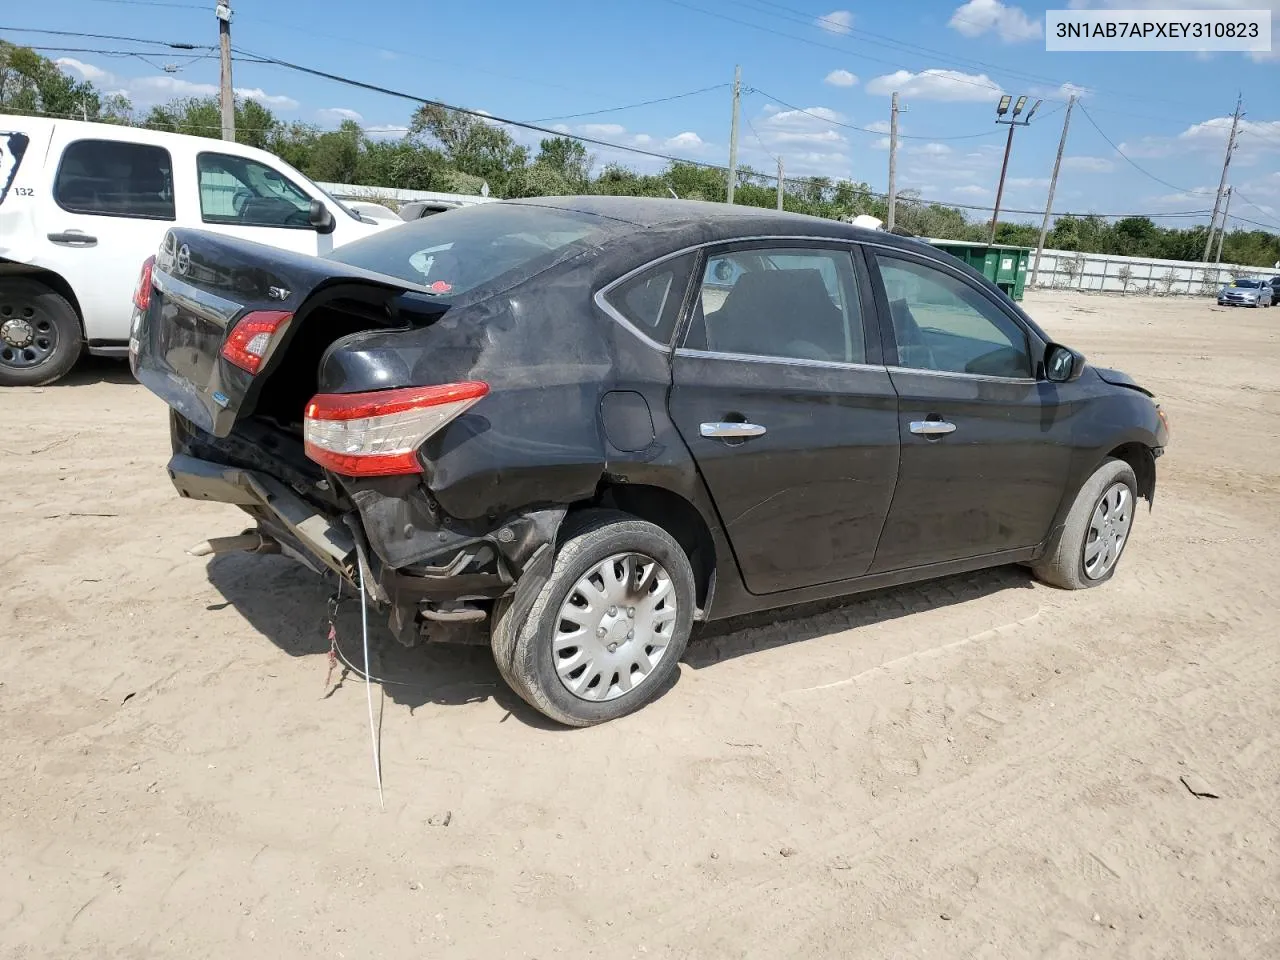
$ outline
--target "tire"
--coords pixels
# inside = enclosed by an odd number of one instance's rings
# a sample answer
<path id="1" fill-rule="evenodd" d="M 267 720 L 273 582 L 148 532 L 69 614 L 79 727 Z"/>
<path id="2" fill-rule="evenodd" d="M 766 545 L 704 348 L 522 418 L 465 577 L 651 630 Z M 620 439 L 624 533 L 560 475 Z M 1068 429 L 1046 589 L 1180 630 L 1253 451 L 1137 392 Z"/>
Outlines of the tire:
<path id="1" fill-rule="evenodd" d="M 1137 497 L 1136 477 L 1131 467 L 1123 461 L 1109 458 L 1097 469 L 1080 490 L 1068 513 L 1065 523 L 1040 560 L 1032 564 L 1033 574 L 1043 582 L 1065 589 L 1076 590 L 1099 586 L 1113 576 L 1131 536 Z M 1106 513 L 1112 517 L 1110 527 L 1102 516 L 1101 530 L 1104 536 L 1102 559 L 1106 559 L 1105 537 L 1109 531 L 1116 534 L 1114 559 L 1107 565 L 1091 567 L 1093 557 L 1099 552 L 1090 548 L 1095 544 L 1094 519 L 1101 508 L 1104 494 L 1110 499 Z M 1121 502 L 1121 511 L 1115 509 L 1117 496 Z M 1123 486 L 1123 496 L 1117 492 Z"/>
<path id="2" fill-rule="evenodd" d="M 83 345 L 81 326 L 76 312 L 65 298 L 40 282 L 16 277 L 0 280 L 0 386 L 39 386 L 56 381 L 69 372 L 79 358 Z"/>
<path id="3" fill-rule="evenodd" d="M 665 688 L 677 671 L 691 631 L 696 594 L 691 565 L 677 542 L 661 528 L 622 512 L 592 509 L 566 519 L 549 575 L 518 586 L 515 596 L 496 603 L 490 641 L 498 670 L 512 690 L 539 712 L 565 726 L 582 727 L 616 719 L 643 707 Z M 630 567 L 639 577 L 651 574 L 654 560 L 666 576 L 658 576 L 645 596 L 628 605 L 624 601 L 626 577 L 623 558 L 637 555 L 641 560 Z M 595 591 L 596 603 L 584 607 L 572 602 L 585 599 L 587 589 Z M 581 618 L 581 622 L 562 618 L 564 611 Z M 595 631 L 608 631 L 602 640 Z"/>

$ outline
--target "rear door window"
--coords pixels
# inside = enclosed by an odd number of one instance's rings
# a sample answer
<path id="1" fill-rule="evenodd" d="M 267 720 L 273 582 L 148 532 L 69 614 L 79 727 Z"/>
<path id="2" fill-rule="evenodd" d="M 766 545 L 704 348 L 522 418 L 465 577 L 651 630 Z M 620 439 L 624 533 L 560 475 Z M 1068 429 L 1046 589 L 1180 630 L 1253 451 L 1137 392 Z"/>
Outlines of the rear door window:
<path id="1" fill-rule="evenodd" d="M 685 345 L 686 349 L 783 359 L 835 363 L 866 363 L 865 334 L 850 250 L 807 247 L 754 247 L 709 254 Z"/>
<path id="2" fill-rule="evenodd" d="M 153 145 L 104 140 L 81 140 L 69 144 L 64 151 L 54 184 L 54 197 L 59 206 L 71 213 L 145 219 L 175 220 L 175 208 L 171 157 L 166 149 Z"/>

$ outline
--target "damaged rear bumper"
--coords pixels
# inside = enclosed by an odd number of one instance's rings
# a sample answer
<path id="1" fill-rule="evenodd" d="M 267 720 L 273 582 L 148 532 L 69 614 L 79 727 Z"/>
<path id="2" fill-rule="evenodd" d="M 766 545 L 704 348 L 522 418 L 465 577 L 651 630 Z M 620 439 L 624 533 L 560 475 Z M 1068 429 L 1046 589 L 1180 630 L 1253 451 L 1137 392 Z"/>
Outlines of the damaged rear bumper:
<path id="1" fill-rule="evenodd" d="M 485 522 L 463 522 L 420 507 L 415 499 L 428 499 L 415 486 L 398 497 L 368 488 L 351 492 L 355 508 L 344 514 L 320 508 L 293 487 L 264 472 L 220 463 L 181 452 L 173 454 L 166 471 L 181 497 L 235 504 L 253 516 L 261 533 L 280 546 L 280 550 L 320 574 L 335 574 L 358 592 L 360 560 L 365 562 L 365 588 L 377 606 L 388 609 L 389 625 L 403 643 L 413 643 L 423 631 L 485 620 L 492 601 L 512 592 L 516 581 L 533 565 L 549 555 L 566 507 L 549 506 Z"/>

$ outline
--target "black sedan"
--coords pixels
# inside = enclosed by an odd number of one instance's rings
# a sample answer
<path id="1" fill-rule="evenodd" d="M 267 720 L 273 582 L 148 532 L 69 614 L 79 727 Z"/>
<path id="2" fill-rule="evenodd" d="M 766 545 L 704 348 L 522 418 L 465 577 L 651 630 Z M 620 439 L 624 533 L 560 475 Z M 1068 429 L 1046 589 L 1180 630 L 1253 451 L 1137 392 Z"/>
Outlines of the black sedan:
<path id="1" fill-rule="evenodd" d="M 501 675 L 532 706 L 562 723 L 587 726 L 642 707 L 673 677 L 695 622 L 1003 564 L 1027 563 L 1042 581 L 1073 590 L 1110 579 L 1131 535 L 1138 496 L 1152 501 L 1168 426 L 1147 389 L 1053 341 L 1018 305 L 967 265 L 923 242 L 830 221 L 744 207 L 639 198 L 569 197 L 478 205 L 407 224 L 314 258 L 188 229 L 173 229 L 140 281 L 130 354 L 136 376 L 170 405 L 174 452 L 167 471 L 182 496 L 239 504 L 257 523 L 247 534 L 209 542 L 203 552 L 246 548 L 281 551 L 360 590 L 382 610 L 401 642 L 465 637 L 486 628 Z"/>

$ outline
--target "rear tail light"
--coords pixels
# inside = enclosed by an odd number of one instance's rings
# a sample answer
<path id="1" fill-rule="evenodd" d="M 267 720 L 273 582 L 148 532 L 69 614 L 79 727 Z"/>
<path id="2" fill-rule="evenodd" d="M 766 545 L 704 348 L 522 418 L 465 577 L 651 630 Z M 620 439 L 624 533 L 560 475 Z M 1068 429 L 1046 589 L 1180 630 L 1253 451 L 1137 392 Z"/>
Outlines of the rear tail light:
<path id="1" fill-rule="evenodd" d="M 156 256 L 150 256 L 144 262 L 133 295 L 134 306 L 140 311 L 144 312 L 148 310 L 150 306 L 152 290 L 152 277 Z"/>
<path id="2" fill-rule="evenodd" d="M 247 314 L 236 323 L 221 350 L 222 358 L 251 374 L 256 374 L 265 362 L 276 336 L 287 324 L 292 317 L 292 313 L 285 311 L 255 311 Z"/>
<path id="3" fill-rule="evenodd" d="M 351 394 L 319 394 L 312 398 L 305 411 L 304 426 L 305 453 L 308 457 L 325 468 L 346 476 L 383 476 L 419 473 L 422 469 L 416 453 L 421 444 L 488 394 L 489 388 L 485 382 L 469 381 L 451 384 Z"/>

